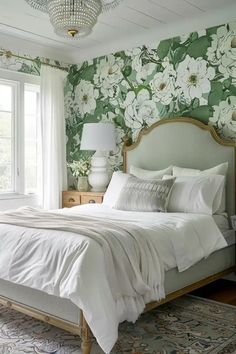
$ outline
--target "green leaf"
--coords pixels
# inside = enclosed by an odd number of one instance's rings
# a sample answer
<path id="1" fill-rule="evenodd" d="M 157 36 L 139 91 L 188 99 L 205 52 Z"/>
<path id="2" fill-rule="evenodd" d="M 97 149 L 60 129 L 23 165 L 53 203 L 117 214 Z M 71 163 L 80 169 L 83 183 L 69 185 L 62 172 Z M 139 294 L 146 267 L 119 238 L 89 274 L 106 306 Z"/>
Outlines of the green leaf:
<path id="1" fill-rule="evenodd" d="M 184 112 L 184 116 L 188 116 L 194 118 L 196 118 L 202 122 L 206 124 L 208 123 L 210 115 L 211 117 L 213 113 L 213 108 L 209 106 L 205 105 L 204 106 L 200 106 L 192 110 L 185 113 Z"/>
<path id="2" fill-rule="evenodd" d="M 231 94 L 227 91 L 226 90 L 223 94 L 222 99 L 222 101 L 226 100 L 230 95 Z"/>
<path id="3" fill-rule="evenodd" d="M 132 71 L 132 67 L 128 65 L 128 66 L 125 67 L 123 71 L 122 71 L 124 76 L 127 77 L 131 75 Z"/>
<path id="4" fill-rule="evenodd" d="M 193 42 L 197 40 L 198 38 L 198 33 L 196 32 L 192 32 L 189 37 L 190 41 Z"/>
<path id="5" fill-rule="evenodd" d="M 159 44 L 157 49 L 157 53 L 160 59 L 164 59 L 167 56 L 170 49 L 172 43 L 172 39 L 167 39 L 169 40 L 164 40 L 159 43 L 161 44 Z"/>
<path id="6" fill-rule="evenodd" d="M 71 65 L 70 68 L 69 73 L 67 78 L 71 85 L 74 87 L 78 85 L 80 80 L 80 74 L 79 74 L 81 70 L 83 67 L 82 65 L 82 67 L 78 72 L 78 70 L 76 65 Z"/>
<path id="7" fill-rule="evenodd" d="M 229 87 L 230 95 L 235 96 L 236 96 L 236 86 L 234 85 L 232 85 Z"/>
<path id="8" fill-rule="evenodd" d="M 139 85 L 139 86 L 135 88 L 135 93 L 137 96 L 139 92 L 144 89 L 148 90 L 151 95 L 151 88 L 147 85 L 143 85 L 145 84 L 141 85 L 143 84 Z"/>
<path id="9" fill-rule="evenodd" d="M 223 87 L 221 82 L 212 82 L 211 85 L 211 91 L 208 98 L 208 103 L 210 106 L 217 105 L 218 105 L 221 100 L 222 100 L 223 92 Z"/>
<path id="10" fill-rule="evenodd" d="M 173 60 L 174 64 L 178 63 L 184 60 L 184 59 L 186 55 L 186 48 L 184 46 L 180 46 L 182 47 L 177 48 L 174 53 Z"/>
<path id="11" fill-rule="evenodd" d="M 85 80 L 88 81 L 92 81 L 94 77 L 95 73 L 95 69 L 94 65 L 90 65 L 81 72 L 81 71 L 80 69 L 81 74 L 80 72 L 80 78 Z"/>
<path id="12" fill-rule="evenodd" d="M 124 118 L 123 116 L 116 116 L 113 120 L 115 124 L 115 125 L 119 126 L 123 129 L 127 128 L 126 127 L 125 123 Z"/>
<path id="13" fill-rule="evenodd" d="M 199 107 L 199 99 L 197 98 L 195 98 L 192 103 L 192 108 L 195 109 Z"/>
<path id="14" fill-rule="evenodd" d="M 231 85 L 232 81 L 232 78 L 229 78 L 225 80 L 224 79 L 223 84 L 226 89 L 229 89 Z"/>
<path id="15" fill-rule="evenodd" d="M 191 43 L 187 49 L 187 52 L 191 57 L 196 58 L 201 57 L 205 57 L 207 50 L 207 49 L 210 45 L 210 41 L 207 36 L 203 36 Z"/>
<path id="16" fill-rule="evenodd" d="M 218 27 L 219 26 L 214 26 L 216 27 L 213 27 L 206 29 L 206 32 L 208 36 L 210 36 L 214 34 L 216 34 Z"/>

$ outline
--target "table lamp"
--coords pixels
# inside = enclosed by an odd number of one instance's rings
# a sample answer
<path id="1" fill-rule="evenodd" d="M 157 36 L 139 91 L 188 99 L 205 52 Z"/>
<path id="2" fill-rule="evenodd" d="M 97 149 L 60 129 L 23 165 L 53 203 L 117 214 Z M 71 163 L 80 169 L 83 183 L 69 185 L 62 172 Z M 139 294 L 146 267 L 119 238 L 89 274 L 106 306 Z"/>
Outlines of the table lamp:
<path id="1" fill-rule="evenodd" d="M 115 126 L 111 123 L 85 123 L 83 127 L 82 137 L 81 141 L 80 150 L 96 150 L 95 154 L 91 157 L 91 166 L 88 178 L 89 183 L 92 187 L 92 191 L 100 192 L 105 191 L 107 184 L 108 186 L 109 178 L 107 167 L 107 163 L 106 152 L 110 151 L 114 151 L 116 146 L 115 139 Z"/>

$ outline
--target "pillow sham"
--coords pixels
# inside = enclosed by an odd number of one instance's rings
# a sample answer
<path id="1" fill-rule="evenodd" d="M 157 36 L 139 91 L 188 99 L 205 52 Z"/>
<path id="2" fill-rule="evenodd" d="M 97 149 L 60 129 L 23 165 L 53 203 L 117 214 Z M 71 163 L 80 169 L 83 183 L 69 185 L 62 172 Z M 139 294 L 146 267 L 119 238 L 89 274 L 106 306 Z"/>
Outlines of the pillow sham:
<path id="1" fill-rule="evenodd" d="M 130 176 L 122 189 L 118 200 L 114 207 L 116 209 L 130 211 L 157 212 L 166 212 L 168 202 L 168 198 L 172 187 L 174 182 L 174 178 L 165 180 L 140 179 L 134 176 Z"/>
<path id="2" fill-rule="evenodd" d="M 178 177 L 182 176 L 205 175 L 214 175 L 212 174 L 225 176 L 227 175 L 228 167 L 228 162 L 227 162 L 220 164 L 209 169 L 203 170 L 183 168 L 177 166 L 173 166 L 173 176 Z M 220 214 L 225 212 L 226 208 L 226 195 L 225 184 L 224 186 L 221 190 L 220 188 L 217 194 L 216 193 L 215 199 L 213 203 L 213 209 L 215 210 L 215 214 Z"/>
<path id="3" fill-rule="evenodd" d="M 170 212 L 200 213 L 211 215 L 215 213 L 214 199 L 221 188 L 221 191 L 224 187 L 225 176 L 220 175 L 201 175 L 197 176 L 185 176 L 177 177 L 173 186 L 170 196 L 167 209 Z M 164 176 L 163 180 L 169 179 L 171 176 Z"/>
<path id="4" fill-rule="evenodd" d="M 172 166 L 170 166 L 167 168 L 160 170 L 155 171 L 143 169 L 135 166 L 131 164 L 130 169 L 130 174 L 134 175 L 136 177 L 143 179 L 152 179 L 161 178 L 165 175 L 170 174 L 172 174 Z"/>
<path id="5" fill-rule="evenodd" d="M 112 177 L 109 184 L 104 196 L 102 204 L 106 205 L 110 207 L 113 207 L 116 203 L 119 197 L 121 191 L 123 187 L 127 181 L 130 175 L 122 172 L 120 171 L 115 171 L 117 172 L 113 172 Z"/>
<path id="6" fill-rule="evenodd" d="M 220 164 L 209 169 L 203 170 L 196 169 L 184 168 L 176 166 L 173 166 L 173 176 L 177 177 L 184 176 L 191 176 L 201 174 L 206 175 L 210 175 L 214 174 L 217 175 L 221 175 L 226 176 L 227 174 L 228 166 L 228 162 L 227 162 Z"/>

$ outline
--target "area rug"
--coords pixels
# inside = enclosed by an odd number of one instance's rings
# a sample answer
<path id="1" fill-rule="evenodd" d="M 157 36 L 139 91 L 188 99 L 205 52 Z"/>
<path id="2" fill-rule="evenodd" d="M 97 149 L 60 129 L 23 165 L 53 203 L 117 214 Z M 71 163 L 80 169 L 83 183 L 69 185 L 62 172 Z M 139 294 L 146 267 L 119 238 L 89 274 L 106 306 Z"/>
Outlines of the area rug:
<path id="1" fill-rule="evenodd" d="M 180 354 L 184 353 L 195 354 L 199 353 L 224 354 L 229 354 L 236 353 L 236 307 L 191 296 L 184 296 L 143 315 L 140 318 L 135 324 L 124 323 L 120 326 L 119 335 L 119 339 L 116 345 L 112 350 L 112 354 L 156 354 L 160 353 L 167 354 Z M 17 354 L 26 353 L 49 354 L 82 354 L 79 348 L 80 342 L 78 337 L 39 321 L 35 320 L 9 309 L 0 306 L 0 354 Z M 95 342 L 92 350 L 92 354 L 102 354 L 102 351 Z"/>

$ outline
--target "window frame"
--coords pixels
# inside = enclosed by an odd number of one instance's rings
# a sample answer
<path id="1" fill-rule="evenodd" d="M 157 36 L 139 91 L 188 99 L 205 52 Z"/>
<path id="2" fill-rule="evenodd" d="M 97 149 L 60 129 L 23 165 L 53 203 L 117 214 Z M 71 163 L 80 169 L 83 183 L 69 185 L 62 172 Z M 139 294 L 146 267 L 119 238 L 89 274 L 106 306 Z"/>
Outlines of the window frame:
<path id="1" fill-rule="evenodd" d="M 0 193 L 0 201 L 4 200 L 13 199 L 31 199 L 31 201 L 28 200 L 27 203 L 34 205 L 38 197 L 36 194 L 25 194 L 25 179 L 24 172 L 25 168 L 24 143 L 24 95 L 25 85 L 35 85 L 40 86 L 40 76 L 37 76 L 9 70 L 5 69 L 0 69 L 0 82 L 8 82 L 15 87 L 15 92 L 13 105 L 14 105 L 15 120 L 13 129 L 12 133 L 15 144 L 13 152 L 14 164 L 13 178 L 14 190 L 13 192 L 6 192 Z M 1 202 L 0 204 L 0 210 L 1 208 Z"/>

